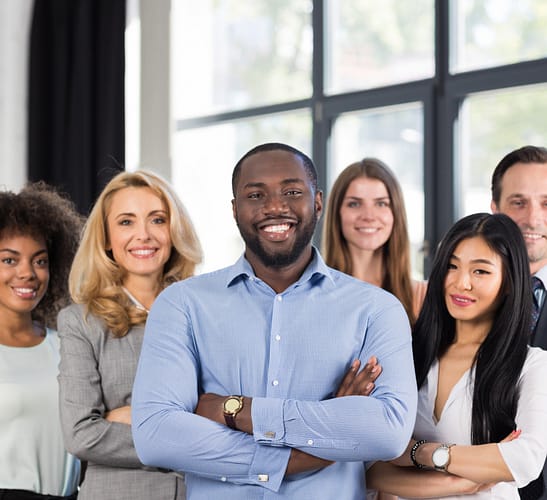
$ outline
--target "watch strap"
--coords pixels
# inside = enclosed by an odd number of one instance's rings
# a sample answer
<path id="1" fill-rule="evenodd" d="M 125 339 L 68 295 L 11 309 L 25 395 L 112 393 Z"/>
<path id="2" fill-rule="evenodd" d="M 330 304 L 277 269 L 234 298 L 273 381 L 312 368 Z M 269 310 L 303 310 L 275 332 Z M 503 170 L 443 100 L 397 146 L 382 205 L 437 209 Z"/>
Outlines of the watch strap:
<path id="1" fill-rule="evenodd" d="M 226 413 L 224 413 L 224 418 L 227 426 L 231 428 L 232 429 L 237 430 L 235 419 L 235 415 Z"/>

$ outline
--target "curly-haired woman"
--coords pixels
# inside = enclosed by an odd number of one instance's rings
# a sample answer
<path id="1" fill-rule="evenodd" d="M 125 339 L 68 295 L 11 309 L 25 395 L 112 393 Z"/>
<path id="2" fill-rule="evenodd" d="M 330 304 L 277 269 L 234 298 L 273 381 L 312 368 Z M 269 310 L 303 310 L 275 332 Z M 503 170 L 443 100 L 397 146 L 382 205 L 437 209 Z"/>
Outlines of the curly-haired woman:
<path id="1" fill-rule="evenodd" d="M 29 185 L 18 193 L 7 191 L 0 192 L 0 447 L 0 498 L 8 500 L 75 498 L 79 472 L 79 462 L 65 451 L 59 418 L 58 389 L 59 340 L 55 330 L 57 311 L 70 302 L 67 279 L 80 234 L 81 220 L 72 203 L 43 182 Z"/>

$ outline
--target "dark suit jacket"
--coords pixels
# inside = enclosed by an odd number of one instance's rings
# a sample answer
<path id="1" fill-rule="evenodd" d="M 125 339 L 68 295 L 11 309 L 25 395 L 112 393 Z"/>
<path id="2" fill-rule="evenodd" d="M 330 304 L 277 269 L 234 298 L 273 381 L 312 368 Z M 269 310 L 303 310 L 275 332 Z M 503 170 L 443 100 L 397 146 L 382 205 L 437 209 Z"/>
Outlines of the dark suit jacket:
<path id="1" fill-rule="evenodd" d="M 547 298 L 543 304 L 538 321 L 532 335 L 532 340 L 531 345 L 540 347 L 547 350 L 547 304 L 546 306 Z"/>
<path id="2" fill-rule="evenodd" d="M 535 328 L 532 334 L 531 346 L 535 346 L 540 347 L 547 350 L 547 299 L 545 299 Z M 543 472 L 544 492 L 537 500 L 547 500 L 547 461 L 544 465 Z"/>

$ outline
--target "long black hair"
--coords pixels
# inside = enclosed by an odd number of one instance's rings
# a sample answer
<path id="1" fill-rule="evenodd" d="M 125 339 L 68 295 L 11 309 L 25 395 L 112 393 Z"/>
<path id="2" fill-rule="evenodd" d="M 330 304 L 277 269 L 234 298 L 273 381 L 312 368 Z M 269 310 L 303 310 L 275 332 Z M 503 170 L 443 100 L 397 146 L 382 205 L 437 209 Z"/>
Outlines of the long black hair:
<path id="1" fill-rule="evenodd" d="M 498 299 L 498 306 L 491 329 L 479 348 L 474 360 L 475 378 L 473 393 L 471 441 L 476 444 L 500 441 L 515 429 L 515 418 L 519 395 L 519 377 L 526 357 L 531 318 L 532 295 L 527 251 L 520 229 L 507 215 L 480 213 L 465 217 L 457 222 L 444 237 L 436 253 L 424 303 L 413 333 L 413 350 L 418 387 L 421 387 L 434 360 L 442 357 L 455 339 L 455 321 L 448 311 L 445 300 L 444 284 L 450 261 L 456 247 L 463 240 L 475 237 L 481 237 L 495 253 L 502 257 L 503 277 Z"/>

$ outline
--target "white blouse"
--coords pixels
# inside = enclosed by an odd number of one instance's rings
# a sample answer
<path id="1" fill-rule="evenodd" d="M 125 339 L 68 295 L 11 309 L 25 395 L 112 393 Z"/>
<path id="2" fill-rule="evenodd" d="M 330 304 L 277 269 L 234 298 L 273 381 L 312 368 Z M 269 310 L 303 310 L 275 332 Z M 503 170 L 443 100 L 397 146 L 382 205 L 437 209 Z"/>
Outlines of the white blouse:
<path id="1" fill-rule="evenodd" d="M 65 451 L 60 426 L 57 377 L 59 360 L 59 340 L 56 332 L 48 330 L 45 338 L 40 344 L 30 347 L 15 347 L 0 345 L 0 488 L 13 489 L 24 489 L 44 494 L 57 495 L 70 495 L 76 490 L 79 472 L 79 462 Z"/>
<path id="2" fill-rule="evenodd" d="M 497 499 L 504 500 L 519 499 L 517 488 L 524 486 L 540 475 L 547 453 L 547 351 L 530 346 L 519 381 L 520 385 L 520 394 L 516 419 L 517 428 L 523 432 L 514 441 L 498 444 L 500 452 L 514 478 L 514 482 L 500 482 L 487 491 L 465 496 L 465 498 L 482 499 Z M 418 411 L 413 439 L 425 439 L 429 441 L 465 445 L 471 445 L 471 415 L 474 378 L 474 369 L 468 370 L 453 388 L 444 407 L 439 422 L 434 416 L 434 406 L 437 392 L 439 364 L 437 359 L 431 367 L 426 380 L 418 392 Z M 450 496 L 443 499 L 454 499 L 463 497 Z"/>

